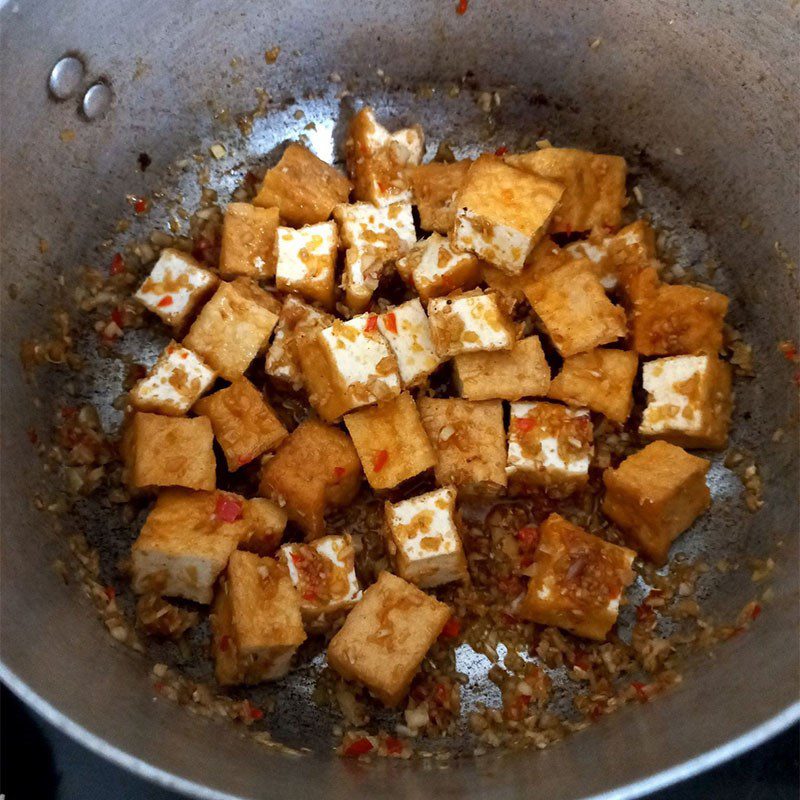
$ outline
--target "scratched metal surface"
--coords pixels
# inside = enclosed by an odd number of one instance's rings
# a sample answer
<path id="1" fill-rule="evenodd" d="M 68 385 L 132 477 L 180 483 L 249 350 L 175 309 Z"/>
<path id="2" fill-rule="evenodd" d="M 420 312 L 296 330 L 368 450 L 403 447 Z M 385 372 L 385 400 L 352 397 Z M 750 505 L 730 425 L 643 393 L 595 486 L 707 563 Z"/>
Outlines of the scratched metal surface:
<path id="1" fill-rule="evenodd" d="M 478 4 L 458 19 L 449 4 L 421 3 L 412 20 L 399 4 L 375 3 L 357 13 L 345 3 L 329 3 L 309 14 L 302 3 L 286 2 L 277 16 L 269 5 L 225 1 L 197 16 L 172 18 L 162 26 L 180 47 L 152 47 L 153 20 L 172 13 L 148 1 L 119 21 L 94 22 L 87 3 L 66 20 L 48 2 L 3 6 L 3 359 L 3 657 L 7 677 L 20 692 L 32 691 L 90 733 L 81 739 L 134 769 L 168 783 L 193 781 L 193 790 L 247 797 L 280 791 L 292 797 L 321 784 L 329 794 L 522 796 L 532 779 L 549 797 L 578 797 L 626 786 L 628 795 L 658 784 L 661 769 L 679 770 L 709 750 L 719 758 L 727 744 L 775 722 L 795 698 L 797 662 L 786 646 L 786 631 L 796 632 L 797 442 L 791 426 L 797 403 L 791 375 L 774 344 L 797 328 L 797 284 L 773 242 L 796 254 L 797 202 L 775 206 L 774 197 L 796 198 L 796 90 L 779 67 L 791 61 L 784 9 L 774 4 L 758 19 L 720 4 L 702 4 L 706 17 L 680 2 L 645 11 L 631 4 L 538 4 Z M 425 766 L 377 765 L 365 774 L 328 757 L 334 718 L 309 701 L 321 655 L 281 684 L 252 690 L 254 703 L 271 697 L 277 706 L 269 725 L 278 740 L 315 749 L 312 769 L 255 749 L 231 732 L 149 699 L 148 661 L 110 646 L 90 610 L 48 571 L 60 543 L 43 528 L 27 501 L 41 477 L 22 436 L 31 423 L 44 428 L 49 403 L 70 376 L 56 371 L 26 383 L 15 359 L 20 338 L 40 330 L 60 291 L 55 276 L 99 260 L 113 220 L 126 213 L 125 195 L 160 192 L 194 206 L 196 177 L 174 165 L 215 142 L 224 142 L 230 157 L 209 163 L 223 201 L 250 165 L 270 165 L 283 142 L 304 135 L 322 159 L 337 157 L 347 111 L 353 100 L 370 102 L 391 123 L 421 122 L 432 152 L 446 139 L 460 156 L 497 146 L 524 147 L 539 139 L 624 154 L 657 225 L 677 232 L 672 258 L 703 278 L 706 263 L 720 265 L 709 281 L 732 297 L 731 319 L 755 348 L 758 377 L 738 384 L 734 445 L 755 453 L 766 481 L 765 508 L 756 516 L 745 512 L 738 480 L 715 458 L 711 476 L 714 505 L 673 551 L 714 560 L 780 552 L 773 606 L 751 633 L 719 649 L 713 662 L 687 662 L 687 679 L 679 689 L 646 708 L 627 710 L 549 752 L 469 761 L 447 778 Z M 57 105 L 47 100 L 43 79 L 56 57 L 75 48 L 94 77 L 108 77 L 115 97 L 105 118 L 88 124 L 69 101 Z M 91 499 L 80 505 L 75 523 L 101 552 L 104 573 L 112 578 L 136 531 Z M 81 340 L 90 368 L 77 390 L 99 407 L 108 428 L 119 420 L 110 403 L 121 391 L 121 368 L 97 355 L 91 334 Z M 749 571 L 708 574 L 700 586 L 706 605 L 722 616 L 732 616 L 752 595 Z M 464 710 L 497 691 L 485 678 L 487 660 L 462 647 L 458 667 L 470 675 Z M 266 87 L 275 102 L 245 138 L 230 123 L 230 116 L 254 107 L 256 86 Z M 167 645 L 150 653 L 203 675 L 205 631 L 197 631 L 188 658 Z M 151 362 L 162 342 L 149 333 L 126 335 L 121 348 Z M 481 91 L 499 92 L 500 104 L 488 118 L 476 101 Z M 46 33 L 46 53 L 8 46 Z M 707 113 L 713 106 L 740 108 L 736 121 Z M 33 628 L 51 645 L 43 651 L 26 646 Z M 137 171 L 136 155 L 145 150 L 154 160 L 145 174 Z M 283 46 L 276 65 L 265 65 L 263 49 Z M 163 222 L 156 212 L 131 235 Z M 770 440 L 778 426 L 791 430 L 781 443 Z M 457 748 L 470 744 L 465 733 L 444 745 Z M 39 237 L 52 243 L 46 257 L 37 252 Z M 76 130 L 74 142 L 59 141 L 63 129 Z M 18 286 L 18 300 L 9 301 L 7 284 Z M 637 760 L 627 758 L 632 741 L 639 747 Z M 156 730 L 167 746 L 153 746 Z"/>

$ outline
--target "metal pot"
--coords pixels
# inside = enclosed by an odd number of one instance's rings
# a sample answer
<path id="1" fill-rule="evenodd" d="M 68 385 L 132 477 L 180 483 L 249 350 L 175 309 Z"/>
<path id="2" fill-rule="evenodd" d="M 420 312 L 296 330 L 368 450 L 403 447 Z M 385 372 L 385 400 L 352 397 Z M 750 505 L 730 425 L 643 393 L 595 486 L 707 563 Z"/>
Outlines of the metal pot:
<path id="1" fill-rule="evenodd" d="M 36 710 L 82 743 L 135 772 L 200 797 L 299 797 L 321 791 L 334 800 L 356 797 L 523 797 L 535 791 L 547 798 L 632 797 L 686 777 L 759 743 L 798 718 L 798 543 L 796 385 L 776 343 L 797 334 L 798 126 L 797 12 L 783 0 L 766 0 L 756 5 L 668 0 L 659 3 L 472 0 L 465 14 L 457 14 L 455 0 L 399 2 L 200 0 L 191 4 L 13 1 L 2 3 L 2 436 L 2 679 Z M 183 185 L 191 206 L 189 181 L 166 166 L 219 140 L 247 162 L 262 162 L 279 142 L 305 132 L 322 157 L 332 156 L 344 84 L 395 122 L 421 121 L 432 138 L 512 147 L 539 136 L 627 155 L 649 211 L 680 234 L 682 262 L 719 261 L 713 281 L 732 296 L 731 319 L 754 349 L 757 375 L 738 384 L 735 447 L 753 452 L 765 482 L 763 509 L 752 515 L 744 509 L 739 482 L 718 461 L 714 468 L 715 511 L 685 536 L 679 550 L 746 563 L 749 556 L 772 555 L 776 563 L 771 598 L 754 627 L 715 650 L 687 661 L 683 683 L 656 702 L 624 710 L 548 751 L 499 754 L 464 761 L 447 770 L 386 762 L 363 768 L 331 757 L 300 679 L 280 712 L 278 726 L 316 745 L 303 759 L 263 749 L 230 729 L 152 699 L 148 660 L 110 642 L 89 605 L 50 568 L 64 546 L 33 506 L 43 478 L 25 430 L 48 428 L 48 397 L 63 388 L 67 370 L 26 378 L 18 357 L 21 339 L 40 332 L 79 264 L 96 262 L 115 219 L 130 215 L 126 195 Z M 731 617 L 760 591 L 746 569 L 708 578 L 706 603 L 721 617 Z M 253 106 L 256 85 L 293 104 L 276 104 L 238 141 L 208 106 L 242 112 Z M 83 65 L 75 93 L 59 104 L 47 90 L 49 70 L 66 53 L 76 53 Z M 94 511 L 83 517 L 89 534 L 110 554 L 124 552 L 131 536 Z M 110 425 L 112 391 L 101 382 L 120 382 L 109 373 L 89 389 Z M 214 164 L 214 180 L 229 188 L 233 161 Z M 102 88 L 84 99 L 85 89 L 98 80 L 111 90 L 106 114 Z M 140 151 L 154 159 L 147 173 L 136 167 Z M 266 63 L 264 50 L 281 46 L 276 63 Z M 480 94 L 499 90 L 500 105 Z"/>

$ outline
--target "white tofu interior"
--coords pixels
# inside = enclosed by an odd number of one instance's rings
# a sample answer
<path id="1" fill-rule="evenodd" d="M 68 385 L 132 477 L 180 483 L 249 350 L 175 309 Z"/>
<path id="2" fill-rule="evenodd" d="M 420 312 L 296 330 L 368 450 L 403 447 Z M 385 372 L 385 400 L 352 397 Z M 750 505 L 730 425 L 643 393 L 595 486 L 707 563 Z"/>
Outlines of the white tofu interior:
<path id="1" fill-rule="evenodd" d="M 416 298 L 392 309 L 378 318 L 378 326 L 395 355 L 403 384 L 407 386 L 414 385 L 432 373 L 441 364 L 441 359 L 436 353 L 432 340 L 429 321 L 419 299 Z M 388 321 L 393 317 L 393 322 Z"/>
<path id="2" fill-rule="evenodd" d="M 658 359 L 643 364 L 643 385 L 648 394 L 648 402 L 644 412 L 640 431 L 645 434 L 657 434 L 670 431 L 693 432 L 702 430 L 704 425 L 703 408 L 692 402 L 708 373 L 709 360 L 707 356 L 691 356 L 687 355 Z"/>
<path id="3" fill-rule="evenodd" d="M 448 356 L 463 352 L 510 349 L 514 342 L 513 333 L 505 323 L 501 312 L 493 295 L 477 293 L 451 299 L 444 297 L 431 299 L 427 309 L 432 324 L 439 326 L 446 332 L 457 329 L 457 337 L 448 336 L 447 350 L 439 355 Z M 451 324 L 450 316 L 455 316 L 460 324 L 456 325 Z"/>
<path id="4" fill-rule="evenodd" d="M 521 271 L 533 244 L 532 237 L 511 227 L 497 223 L 487 224 L 484 218 L 471 212 L 468 208 L 461 208 L 456 213 L 453 242 L 458 249 L 472 252 L 491 264 L 507 272 L 514 273 Z"/>
<path id="5" fill-rule="evenodd" d="M 277 230 L 276 243 L 277 253 L 276 279 L 289 285 L 325 283 L 329 281 L 334 265 L 334 256 L 338 242 L 336 225 L 332 222 L 325 222 L 296 229 L 281 226 Z M 327 269 L 320 269 L 318 258 L 328 258 Z"/>

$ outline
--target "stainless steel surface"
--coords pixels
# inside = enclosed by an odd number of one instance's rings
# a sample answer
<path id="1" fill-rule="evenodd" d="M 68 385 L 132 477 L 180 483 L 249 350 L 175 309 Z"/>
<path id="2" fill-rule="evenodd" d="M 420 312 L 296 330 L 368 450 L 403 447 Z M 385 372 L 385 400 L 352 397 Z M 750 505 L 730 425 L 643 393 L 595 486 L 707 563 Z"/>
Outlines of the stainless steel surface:
<path id="1" fill-rule="evenodd" d="M 2 355 L 2 678 L 53 722 L 98 751 L 144 775 L 203 797 L 299 796 L 318 790 L 331 797 L 523 797 L 535 791 L 553 800 L 592 796 L 631 797 L 698 771 L 761 741 L 798 717 L 798 543 L 796 403 L 792 370 L 776 349 L 777 340 L 797 335 L 797 280 L 787 261 L 798 258 L 798 12 L 785 2 L 765 2 L 752 9 L 737 3 L 531 2 L 474 0 L 463 17 L 450 2 L 303 3 L 218 0 L 185 7 L 148 0 L 120 7 L 102 2 L 76 2 L 67 15 L 55 0 L 17 1 L 1 5 Z M 491 755 L 447 770 L 388 762 L 365 769 L 331 758 L 327 750 L 332 720 L 309 702 L 311 669 L 293 676 L 287 691 L 258 690 L 280 702 L 274 727 L 280 739 L 311 744 L 315 752 L 301 760 L 266 751 L 228 729 L 151 698 L 148 661 L 114 645 L 74 588 L 65 587 L 50 567 L 64 545 L 30 503 L 43 478 L 24 431 L 47 428 L 51 398 L 70 376 L 64 371 L 25 380 L 18 361 L 20 339 L 46 329 L 48 314 L 79 264 L 105 265 L 115 219 L 131 216 L 126 196 L 161 189 L 194 200 L 192 179 L 174 163 L 221 140 L 230 156 L 212 164 L 212 179 L 226 194 L 250 163 L 270 163 L 280 142 L 305 134 L 323 159 L 333 156 L 352 99 L 369 101 L 395 123 L 421 121 L 433 142 L 518 146 L 539 138 L 623 153 L 634 167 L 648 212 L 683 240 L 676 254 L 685 267 L 717 261 L 713 282 L 732 295 L 732 319 L 755 349 L 758 377 L 737 385 L 736 446 L 754 451 L 765 478 L 765 507 L 755 516 L 744 511 L 738 481 L 717 461 L 712 474 L 716 508 L 675 549 L 715 559 L 772 553 L 777 560 L 773 599 L 751 631 L 688 663 L 683 684 L 654 703 L 625 710 L 549 751 Z M 110 112 L 90 125 L 71 104 L 50 101 L 43 78 L 65 51 L 80 53 L 89 74 L 111 76 L 115 93 Z M 132 534 L 113 516 L 86 502 L 74 521 L 101 550 L 107 570 L 126 549 Z M 746 571 L 707 577 L 705 602 L 720 616 L 732 617 L 756 592 Z M 120 366 L 98 357 L 88 336 L 81 344 L 94 366 L 85 392 L 111 425 L 116 417 L 108 402 L 120 390 Z M 226 119 L 256 106 L 256 86 L 268 90 L 274 101 L 247 138 L 233 133 Z M 138 354 L 156 349 L 148 336 L 126 336 L 123 347 Z M 488 118 L 478 103 L 482 89 L 499 92 L 500 103 Z M 154 160 L 145 174 L 136 167 L 140 151 Z M 264 50 L 282 47 L 276 64 L 265 63 Z M 478 684 L 467 697 L 473 703 L 488 687 Z M 456 98 L 448 89 L 454 82 L 466 87 Z M 781 441 L 771 441 L 777 427 L 789 431 Z M 138 230 L 165 220 L 153 214 Z M 51 246 L 40 255 L 40 238 Z"/>

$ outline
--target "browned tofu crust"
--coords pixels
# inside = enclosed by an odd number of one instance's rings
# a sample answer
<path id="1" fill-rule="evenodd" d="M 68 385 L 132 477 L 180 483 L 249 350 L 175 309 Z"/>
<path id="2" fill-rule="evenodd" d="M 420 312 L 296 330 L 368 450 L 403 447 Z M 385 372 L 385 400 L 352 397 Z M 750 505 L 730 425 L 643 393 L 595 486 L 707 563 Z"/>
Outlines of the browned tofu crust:
<path id="1" fill-rule="evenodd" d="M 603 511 L 623 532 L 634 548 L 658 565 L 665 563 L 672 542 L 689 527 L 710 504 L 710 492 L 705 479 L 711 462 L 688 453 L 679 447 L 659 440 L 624 460 L 616 469 L 606 469 L 603 475 L 606 492 L 603 502 Z"/>
<path id="2" fill-rule="evenodd" d="M 219 267 L 220 275 L 225 278 L 234 278 L 238 276 L 246 276 L 254 278 L 265 278 L 272 277 L 275 271 L 274 250 L 275 236 L 279 221 L 279 213 L 277 208 L 262 208 L 246 203 L 233 202 L 226 207 L 223 223 Z"/>
<path id="3" fill-rule="evenodd" d="M 429 596 L 415 586 L 387 572 L 383 572 L 375 583 L 366 590 L 362 599 L 349 614 L 342 628 L 331 640 L 327 654 L 329 665 L 346 679 L 361 682 L 388 707 L 394 707 L 402 700 L 425 655 L 437 638 L 450 617 L 450 607 Z"/>
<path id="4" fill-rule="evenodd" d="M 267 172 L 253 203 L 257 206 L 278 208 L 282 220 L 293 226 L 318 223 L 329 219 L 335 205 L 347 202 L 351 189 L 350 181 L 338 171 L 320 159 L 304 146 L 290 143 L 276 166 Z"/>
<path id="5" fill-rule="evenodd" d="M 451 163 L 434 162 L 413 167 L 409 172 L 409 179 L 412 187 L 413 199 L 420 215 L 420 226 L 423 230 L 445 234 L 452 228 L 455 217 L 455 196 L 462 186 L 472 162 L 468 159 Z"/>

